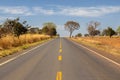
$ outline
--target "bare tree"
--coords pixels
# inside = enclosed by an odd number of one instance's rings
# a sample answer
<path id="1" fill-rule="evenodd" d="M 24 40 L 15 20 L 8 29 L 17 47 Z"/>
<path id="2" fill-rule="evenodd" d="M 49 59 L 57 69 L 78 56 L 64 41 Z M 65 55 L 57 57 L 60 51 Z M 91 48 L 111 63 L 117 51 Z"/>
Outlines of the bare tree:
<path id="1" fill-rule="evenodd" d="M 66 27 L 64 28 L 70 32 L 70 39 L 71 37 L 71 36 L 74 30 L 78 30 L 80 27 L 79 23 L 72 21 L 67 21 L 64 27 Z"/>
<path id="2" fill-rule="evenodd" d="M 95 21 L 96 22 L 92 21 L 88 23 L 88 28 L 87 28 L 89 35 L 94 36 L 100 34 L 100 32 L 101 31 L 97 30 L 97 27 L 101 24 L 99 22 Z"/>

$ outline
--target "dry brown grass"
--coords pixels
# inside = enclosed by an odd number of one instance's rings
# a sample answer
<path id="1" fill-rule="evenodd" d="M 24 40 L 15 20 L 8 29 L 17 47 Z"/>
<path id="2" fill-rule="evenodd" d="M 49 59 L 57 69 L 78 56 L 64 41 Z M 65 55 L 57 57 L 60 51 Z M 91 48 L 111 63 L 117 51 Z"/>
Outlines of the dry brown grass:
<path id="1" fill-rule="evenodd" d="M 7 36 L 0 39 L 0 57 L 8 55 L 13 53 L 16 52 L 20 51 L 20 50 L 28 48 L 28 47 L 37 44 L 34 42 L 38 42 L 49 39 L 50 37 L 46 35 L 34 34 L 24 34 L 26 35 L 21 35 L 19 38 L 19 40 L 17 37 L 11 36 Z"/>
<path id="2" fill-rule="evenodd" d="M 46 35 L 32 34 L 27 34 L 25 35 L 21 35 L 19 38 L 19 40 L 17 37 L 11 36 L 7 36 L 0 39 L 0 47 L 1 51 L 3 49 L 11 49 L 9 48 L 20 46 L 25 44 L 30 43 L 36 42 L 42 40 L 47 39 L 50 37 Z"/>
<path id="3" fill-rule="evenodd" d="M 72 39 L 74 40 L 81 43 L 94 47 L 98 49 L 103 50 L 110 53 L 118 55 L 120 55 L 120 37 L 111 37 L 113 38 L 105 37 L 92 37 L 94 38 L 88 37 L 80 37 L 82 38 L 78 38 L 74 39 L 76 38 Z"/>

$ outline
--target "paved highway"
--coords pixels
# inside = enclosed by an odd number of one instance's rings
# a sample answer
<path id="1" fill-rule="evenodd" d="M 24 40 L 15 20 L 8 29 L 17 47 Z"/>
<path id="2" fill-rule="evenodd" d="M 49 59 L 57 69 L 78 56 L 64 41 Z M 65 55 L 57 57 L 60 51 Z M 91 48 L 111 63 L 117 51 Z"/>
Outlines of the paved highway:
<path id="1" fill-rule="evenodd" d="M 50 41 L 34 48 L 26 52 L 22 53 L 19 55 L 1 63 L 0 64 L 0 80 L 120 80 L 120 65 L 116 63 L 115 62 L 98 55 L 93 51 L 91 51 L 84 47 L 77 45 L 73 42 L 65 38 L 58 38 L 54 40 L 52 40 Z"/>

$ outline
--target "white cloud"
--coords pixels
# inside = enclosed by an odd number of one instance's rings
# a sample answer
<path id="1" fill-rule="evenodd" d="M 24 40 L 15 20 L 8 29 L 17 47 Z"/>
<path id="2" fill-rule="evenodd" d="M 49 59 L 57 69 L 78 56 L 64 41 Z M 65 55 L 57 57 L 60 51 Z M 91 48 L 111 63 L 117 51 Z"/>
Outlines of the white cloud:
<path id="1" fill-rule="evenodd" d="M 120 6 L 107 6 L 91 7 L 70 7 L 64 6 L 60 7 L 62 6 L 56 6 L 55 8 L 55 5 L 52 9 L 48 8 L 48 9 L 38 6 L 34 7 L 29 8 L 31 7 L 21 6 L 16 6 L 12 7 L 6 6 L 0 6 L 0 14 L 9 15 L 9 14 L 16 15 L 30 16 L 33 15 L 61 15 L 70 16 L 85 17 L 97 17 L 113 13 L 120 13 Z"/>
<path id="2" fill-rule="evenodd" d="M 109 7 L 110 6 L 106 7 L 60 7 L 60 14 L 65 15 L 73 16 L 77 16 L 90 17 L 96 17 L 108 14 L 113 13 L 120 12 L 120 6 L 113 7 L 115 6 L 111 7 L 113 6 Z"/>
<path id="3" fill-rule="evenodd" d="M 21 15 L 29 16 L 30 15 L 34 15 L 30 12 L 29 8 L 28 8 L 24 6 L 18 6 L 12 7 L 6 6 L 8 7 L 4 6 L 1 6 L 0 8 L 0 12 L 5 13 L 3 14 L 8 14 Z"/>
<path id="4" fill-rule="evenodd" d="M 43 9 L 42 7 L 33 7 L 33 10 L 37 13 L 39 13 L 47 15 L 53 15 L 55 12 L 52 10 Z"/>
<path id="5" fill-rule="evenodd" d="M 44 9 L 41 7 L 33 7 L 33 11 L 37 12 L 35 13 L 40 13 L 46 15 L 62 15 L 71 16 L 75 16 L 82 17 L 80 16 L 85 17 L 97 17 L 102 16 L 108 14 L 120 12 L 120 6 L 106 6 L 92 7 L 72 7 L 60 6 L 56 6 L 55 8 L 55 5 L 53 9 Z"/>

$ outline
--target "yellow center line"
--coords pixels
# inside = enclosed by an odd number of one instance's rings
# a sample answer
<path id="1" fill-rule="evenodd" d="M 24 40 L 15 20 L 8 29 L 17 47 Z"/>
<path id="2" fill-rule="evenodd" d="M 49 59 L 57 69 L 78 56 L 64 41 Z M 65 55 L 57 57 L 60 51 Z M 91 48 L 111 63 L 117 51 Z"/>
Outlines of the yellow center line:
<path id="1" fill-rule="evenodd" d="M 59 53 L 62 53 L 62 49 L 59 49 Z"/>
<path id="2" fill-rule="evenodd" d="M 62 60 L 62 56 L 58 56 L 58 60 L 61 61 Z"/>
<path id="3" fill-rule="evenodd" d="M 61 72 L 57 72 L 56 80 L 62 80 L 62 72 L 60 71 Z"/>
<path id="4" fill-rule="evenodd" d="M 62 43 L 60 38 L 60 46 L 59 53 L 62 53 Z"/>

